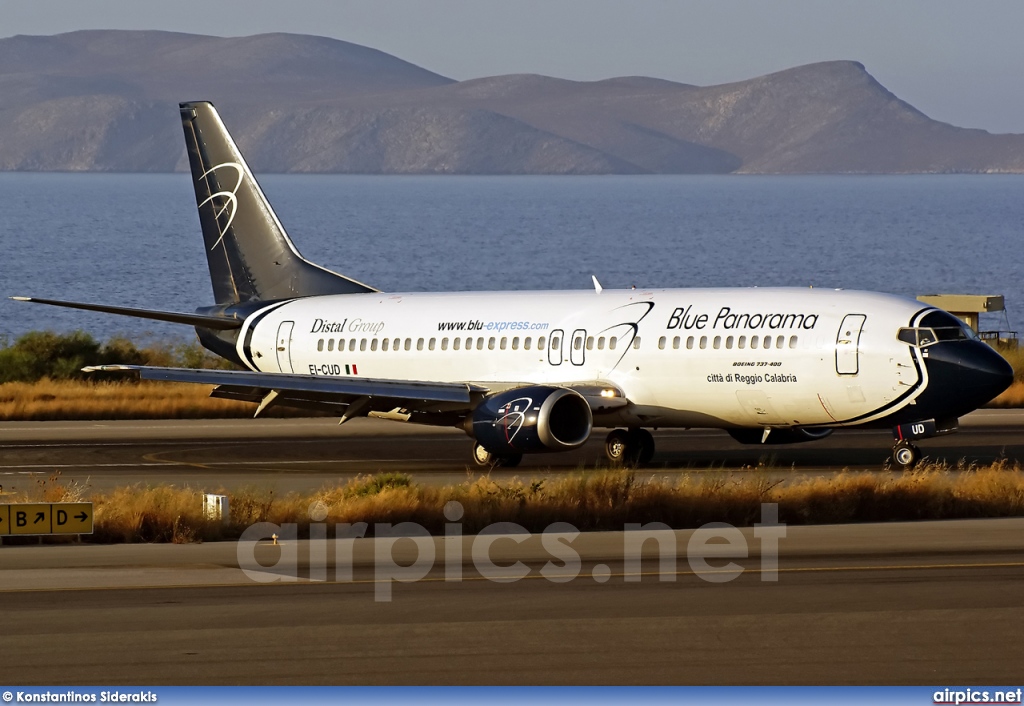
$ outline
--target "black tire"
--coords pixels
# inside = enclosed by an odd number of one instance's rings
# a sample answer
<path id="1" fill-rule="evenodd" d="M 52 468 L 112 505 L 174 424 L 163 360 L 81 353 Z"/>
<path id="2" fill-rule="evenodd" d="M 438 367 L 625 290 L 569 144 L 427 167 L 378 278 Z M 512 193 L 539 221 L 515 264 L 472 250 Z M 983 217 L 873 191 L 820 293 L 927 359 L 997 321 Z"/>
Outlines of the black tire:
<path id="1" fill-rule="evenodd" d="M 612 465 L 619 466 L 626 465 L 630 457 L 630 451 L 632 446 L 630 436 L 626 430 L 615 429 L 608 434 L 605 440 L 605 449 L 606 457 Z"/>
<path id="2" fill-rule="evenodd" d="M 522 455 L 518 454 L 498 455 L 491 452 L 477 442 L 473 449 L 472 456 L 476 466 L 488 470 L 499 467 L 508 468 L 513 468 L 518 466 L 522 459 Z"/>
<path id="3" fill-rule="evenodd" d="M 638 464 L 642 466 L 649 464 L 652 459 L 655 452 L 655 442 L 653 436 L 648 430 L 642 428 L 638 428 L 630 431 L 632 442 L 635 446 L 637 451 L 636 456 Z"/>
<path id="4" fill-rule="evenodd" d="M 917 465 L 921 458 L 921 453 L 919 448 L 915 445 L 906 441 L 901 441 L 894 446 L 892 458 L 896 466 L 907 471 Z"/>
<path id="5" fill-rule="evenodd" d="M 522 459 L 522 454 L 512 454 L 510 455 L 498 456 L 494 465 L 494 467 L 509 468 L 514 468 L 518 466 Z"/>
<path id="6" fill-rule="evenodd" d="M 473 448 L 472 455 L 473 460 L 476 466 L 487 469 L 493 468 L 495 463 L 496 455 L 492 453 L 480 444 L 476 443 Z"/>
<path id="7" fill-rule="evenodd" d="M 642 429 L 622 430 L 611 431 L 606 438 L 605 445 L 606 456 L 613 466 L 632 468 L 649 461 L 654 451 L 654 442 L 649 433 Z M 643 460 L 646 455 L 647 461 Z"/>

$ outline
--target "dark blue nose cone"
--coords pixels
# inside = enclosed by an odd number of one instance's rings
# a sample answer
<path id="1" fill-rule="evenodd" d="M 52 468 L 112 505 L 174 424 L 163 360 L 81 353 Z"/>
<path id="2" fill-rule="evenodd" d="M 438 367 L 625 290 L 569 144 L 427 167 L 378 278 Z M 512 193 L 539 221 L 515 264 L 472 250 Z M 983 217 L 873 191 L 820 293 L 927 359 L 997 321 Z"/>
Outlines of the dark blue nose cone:
<path id="1" fill-rule="evenodd" d="M 919 400 L 919 410 L 922 402 L 932 417 L 958 417 L 981 407 L 1009 387 L 1013 380 L 1013 370 L 1007 361 L 987 344 L 975 340 L 940 342 L 923 349 L 929 379 L 927 387 Z"/>
<path id="2" fill-rule="evenodd" d="M 1001 355 L 986 344 L 974 340 L 961 347 L 959 364 L 960 370 L 958 384 L 963 394 L 977 400 L 977 407 L 990 401 L 1009 387 L 1013 383 L 1014 375 L 1012 367 Z"/>

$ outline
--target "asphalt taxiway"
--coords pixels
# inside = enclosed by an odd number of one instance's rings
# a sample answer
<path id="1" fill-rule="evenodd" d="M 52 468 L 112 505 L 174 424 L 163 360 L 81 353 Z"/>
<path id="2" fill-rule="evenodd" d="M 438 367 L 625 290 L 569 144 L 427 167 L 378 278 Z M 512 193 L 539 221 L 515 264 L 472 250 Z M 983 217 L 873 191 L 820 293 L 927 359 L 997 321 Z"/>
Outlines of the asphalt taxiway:
<path id="1" fill-rule="evenodd" d="M 460 431 L 412 426 L 380 420 L 358 419 L 339 427 L 334 419 L 294 419 L 9 423 L 0 424 L 0 483 L 5 491 L 16 491 L 59 470 L 64 480 L 78 480 L 96 491 L 133 483 L 183 483 L 206 490 L 236 489 L 242 486 L 268 487 L 280 492 L 309 491 L 362 474 L 389 471 L 409 472 L 420 483 L 455 483 L 480 472 L 469 460 L 471 441 Z M 742 446 L 722 432 L 710 430 L 664 430 L 656 432 L 657 451 L 649 471 L 666 474 L 766 468 L 775 473 L 834 473 L 844 469 L 878 471 L 884 468 L 893 443 L 889 431 L 841 430 L 823 440 L 798 445 Z M 962 419 L 959 433 L 923 441 L 920 445 L 928 459 L 952 464 L 987 464 L 999 459 L 1024 460 L 1024 410 L 981 410 Z M 604 466 L 602 432 L 598 431 L 586 445 L 574 452 L 526 456 L 518 469 L 492 471 L 492 476 L 535 476 L 557 474 Z"/>
<path id="2" fill-rule="evenodd" d="M 745 556 L 691 564 L 693 531 L 674 532 L 673 562 L 660 574 L 655 542 L 646 546 L 641 566 L 626 563 L 625 533 L 586 534 L 564 540 L 580 558 L 579 569 L 556 561 L 551 566 L 541 538 L 499 539 L 492 546 L 491 559 L 506 568 L 517 560 L 530 570 L 527 578 L 503 584 L 487 578 L 470 562 L 472 538 L 463 538 L 462 581 L 446 581 L 442 562 L 436 560 L 419 581 L 393 585 L 390 602 L 376 601 L 382 580 L 372 562 L 380 541 L 393 541 L 394 565 L 409 564 L 416 551 L 410 540 L 356 539 L 353 581 L 339 580 L 332 546 L 326 580 L 311 580 L 310 543 L 299 543 L 294 582 L 260 583 L 242 572 L 235 543 L 193 545 L 0 547 L 0 623 L 3 627 L 2 682 L 45 684 L 516 684 L 1018 684 L 1024 634 L 1024 519 L 786 528 L 774 582 L 757 537 L 744 529 Z M 259 564 L 272 567 L 289 545 L 259 545 Z M 716 581 L 731 560 L 744 570 L 734 581 Z"/>

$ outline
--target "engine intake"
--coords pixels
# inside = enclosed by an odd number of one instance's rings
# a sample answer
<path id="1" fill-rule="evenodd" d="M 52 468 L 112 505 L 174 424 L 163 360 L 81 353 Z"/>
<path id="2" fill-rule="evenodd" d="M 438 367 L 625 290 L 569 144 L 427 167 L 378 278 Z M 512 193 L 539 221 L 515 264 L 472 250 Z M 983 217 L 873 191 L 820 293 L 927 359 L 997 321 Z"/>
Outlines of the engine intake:
<path id="1" fill-rule="evenodd" d="M 572 389 L 544 386 L 530 386 L 505 391 L 486 398 L 473 412 L 470 432 L 484 448 L 495 454 L 515 454 L 571 450 L 586 442 L 592 430 L 593 420 L 590 406 L 582 395 Z"/>

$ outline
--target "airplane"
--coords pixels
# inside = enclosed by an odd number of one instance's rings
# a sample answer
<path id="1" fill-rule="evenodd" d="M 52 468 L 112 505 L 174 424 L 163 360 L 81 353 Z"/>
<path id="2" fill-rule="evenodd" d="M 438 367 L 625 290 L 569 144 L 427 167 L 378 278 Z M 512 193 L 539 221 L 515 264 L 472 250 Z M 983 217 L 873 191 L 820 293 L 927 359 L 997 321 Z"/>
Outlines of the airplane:
<path id="1" fill-rule="evenodd" d="M 632 466 L 649 463 L 656 451 L 650 428 L 720 428 L 743 444 L 778 444 L 820 440 L 834 430 L 853 427 L 893 429 L 892 461 L 899 468 L 912 468 L 922 457 L 917 440 L 956 431 L 959 417 L 988 402 L 1011 384 L 1014 375 L 1008 363 L 956 317 L 940 309 L 891 294 L 811 288 L 604 289 L 594 276 L 592 290 L 479 292 L 387 293 L 307 261 L 298 253 L 211 102 L 188 102 L 179 106 L 215 302 L 190 314 L 27 297 L 13 299 L 192 325 L 203 347 L 245 368 L 237 371 L 124 365 L 93 366 L 85 370 L 130 371 L 145 379 L 214 385 L 211 396 L 253 402 L 256 417 L 275 404 L 334 413 L 344 422 L 365 416 L 462 429 L 473 441 L 472 459 L 481 467 L 514 467 L 525 454 L 567 451 L 582 446 L 597 428 L 610 429 L 604 444 L 609 462 Z"/>

